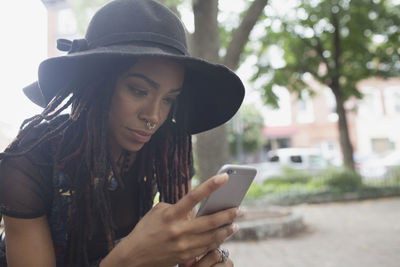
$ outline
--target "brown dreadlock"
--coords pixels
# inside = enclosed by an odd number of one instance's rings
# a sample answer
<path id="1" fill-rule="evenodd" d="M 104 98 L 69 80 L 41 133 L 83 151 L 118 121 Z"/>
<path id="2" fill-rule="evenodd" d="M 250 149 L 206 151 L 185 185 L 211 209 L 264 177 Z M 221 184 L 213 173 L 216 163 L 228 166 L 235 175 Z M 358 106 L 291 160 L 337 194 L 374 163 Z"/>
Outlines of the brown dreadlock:
<path id="1" fill-rule="evenodd" d="M 112 168 L 111 162 L 109 158 L 108 135 L 108 117 L 111 99 L 117 76 L 134 62 L 120 62 L 112 65 L 114 70 L 106 69 L 108 79 L 89 82 L 82 88 L 66 88 L 57 94 L 42 113 L 24 121 L 16 138 L 4 152 L 0 154 L 0 159 L 24 155 L 45 141 L 54 143 L 53 160 L 51 164 L 53 171 L 53 189 L 57 191 L 58 175 L 61 170 L 69 175 L 71 201 L 67 211 L 70 218 L 59 216 L 59 221 L 64 220 L 68 221 L 67 228 L 68 243 L 67 260 L 69 264 L 89 266 L 87 251 L 87 241 L 91 239 L 94 229 L 95 218 L 99 217 L 103 225 L 109 250 L 113 249 L 115 226 L 111 214 L 111 209 L 107 187 L 107 178 Z M 191 137 L 186 128 L 185 101 L 179 101 L 185 96 L 183 91 L 165 123 L 153 136 L 150 142 L 143 147 L 136 158 L 138 168 L 137 177 L 140 187 L 140 198 L 139 209 L 141 218 L 152 206 L 155 193 L 155 186 L 159 193 L 160 201 L 174 203 L 188 191 L 189 169 L 192 165 Z M 41 133 L 37 140 L 21 149 L 20 144 L 24 137 L 43 121 L 48 121 L 51 126 L 48 131 Z M 59 193 L 55 192 L 58 197 L 54 200 L 63 214 L 64 207 Z M 71 112 L 69 116 L 60 116 L 60 113 L 71 106 Z M 177 123 L 171 123 L 171 116 L 176 116 Z M 119 184 L 123 184 L 119 178 Z"/>

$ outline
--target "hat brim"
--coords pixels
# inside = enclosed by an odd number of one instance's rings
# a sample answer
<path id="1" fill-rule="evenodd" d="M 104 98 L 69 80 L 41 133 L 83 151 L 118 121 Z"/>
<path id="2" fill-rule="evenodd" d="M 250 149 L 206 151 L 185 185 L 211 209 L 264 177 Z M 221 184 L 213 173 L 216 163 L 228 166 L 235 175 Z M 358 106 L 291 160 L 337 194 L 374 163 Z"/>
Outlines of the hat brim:
<path id="1" fill-rule="evenodd" d="M 185 68 L 185 77 L 184 86 L 186 101 L 190 101 L 186 105 L 188 114 L 189 132 L 194 134 L 206 131 L 216 127 L 228 121 L 238 110 L 244 98 L 244 86 L 238 76 L 228 68 L 222 65 L 210 63 L 201 59 L 181 54 L 174 49 L 166 46 L 152 46 L 148 43 L 140 43 L 136 44 L 124 44 L 101 47 L 73 53 L 58 57 L 50 58 L 42 62 L 39 67 L 39 81 L 24 88 L 24 93 L 35 103 L 40 106 L 45 107 L 60 90 L 71 86 L 78 87 L 85 84 L 85 80 L 95 78 L 107 64 L 118 58 L 125 59 L 148 56 L 166 57 L 180 62 Z"/>

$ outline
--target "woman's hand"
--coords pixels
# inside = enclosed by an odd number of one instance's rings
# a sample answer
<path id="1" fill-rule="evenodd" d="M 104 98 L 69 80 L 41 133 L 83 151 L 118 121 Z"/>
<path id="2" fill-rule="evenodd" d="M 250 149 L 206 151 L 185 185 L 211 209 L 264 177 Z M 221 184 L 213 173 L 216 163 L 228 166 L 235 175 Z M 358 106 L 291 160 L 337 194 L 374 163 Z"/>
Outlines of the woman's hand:
<path id="1" fill-rule="evenodd" d="M 221 174 L 211 178 L 191 191 L 174 205 L 163 203 L 159 203 L 146 214 L 139 222 L 131 233 L 118 244 L 102 262 L 100 266 L 115 266 L 116 262 L 120 266 L 173 266 L 177 264 L 187 262 L 199 256 L 204 255 L 218 247 L 227 238 L 238 230 L 237 226 L 232 224 L 238 214 L 238 208 L 233 208 L 210 215 L 191 219 L 189 215 L 197 203 L 222 186 L 228 179 L 228 174 Z M 206 260 L 208 256 L 203 258 Z"/>
<path id="2" fill-rule="evenodd" d="M 216 248 L 208 253 L 198 261 L 191 263 L 193 264 L 185 265 L 185 267 L 209 267 L 211 266 L 216 267 L 233 267 L 234 265 L 231 259 L 227 258 L 226 259 L 225 261 L 221 262 L 221 254 Z"/>

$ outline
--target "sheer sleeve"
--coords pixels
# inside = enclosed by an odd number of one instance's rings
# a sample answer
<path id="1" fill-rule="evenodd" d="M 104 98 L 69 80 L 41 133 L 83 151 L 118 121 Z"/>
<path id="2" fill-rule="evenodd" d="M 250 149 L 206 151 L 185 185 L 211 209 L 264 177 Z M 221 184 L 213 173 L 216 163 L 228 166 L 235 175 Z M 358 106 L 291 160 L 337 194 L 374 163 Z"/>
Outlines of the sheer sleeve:
<path id="1" fill-rule="evenodd" d="M 3 159 L 0 163 L 0 213 L 7 216 L 21 218 L 33 218 L 41 216 L 48 212 L 51 204 L 51 183 L 51 175 L 45 175 L 41 167 L 35 164 L 34 165 L 28 154 L 27 156 L 14 157 Z"/>

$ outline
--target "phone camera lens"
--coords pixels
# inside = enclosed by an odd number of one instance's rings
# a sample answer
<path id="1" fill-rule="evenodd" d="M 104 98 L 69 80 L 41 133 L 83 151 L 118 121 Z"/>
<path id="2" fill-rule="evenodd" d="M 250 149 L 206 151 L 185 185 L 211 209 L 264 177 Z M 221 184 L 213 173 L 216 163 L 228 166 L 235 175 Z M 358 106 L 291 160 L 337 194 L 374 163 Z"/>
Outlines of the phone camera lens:
<path id="1" fill-rule="evenodd" d="M 233 172 L 230 168 L 227 172 L 228 175 L 232 174 Z"/>

